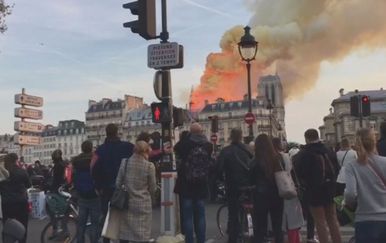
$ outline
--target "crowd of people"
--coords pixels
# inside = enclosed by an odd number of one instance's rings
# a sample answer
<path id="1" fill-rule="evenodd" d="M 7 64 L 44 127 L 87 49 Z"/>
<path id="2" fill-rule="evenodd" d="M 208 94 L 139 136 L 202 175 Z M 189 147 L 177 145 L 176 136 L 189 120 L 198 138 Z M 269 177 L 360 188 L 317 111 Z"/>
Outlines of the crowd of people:
<path id="1" fill-rule="evenodd" d="M 251 188 L 253 197 L 253 243 L 264 243 L 268 237 L 273 237 L 275 243 L 282 243 L 286 237 L 289 243 L 301 243 L 300 229 L 307 221 L 307 242 L 334 243 L 342 242 L 335 200 L 339 196 L 344 198 L 342 206 L 355 212 L 355 235 L 357 243 L 386 243 L 386 156 L 386 126 L 386 122 L 382 122 L 380 132 L 380 138 L 377 143 L 373 130 L 364 128 L 357 131 L 355 144 L 351 144 L 347 138 L 341 139 L 341 147 L 335 151 L 328 147 L 320 140 L 317 130 L 307 129 L 304 134 L 306 145 L 289 148 L 278 138 L 272 138 L 265 134 L 258 135 L 253 142 L 247 145 L 243 143 L 242 131 L 238 128 L 232 129 L 229 144 L 216 153 L 214 145 L 207 140 L 199 123 L 193 123 L 189 130 L 181 133 L 179 142 L 173 147 L 177 160 L 177 179 L 174 190 L 179 197 L 180 204 L 181 230 L 185 236 L 185 243 L 204 243 L 206 239 L 205 203 L 208 196 L 209 177 L 224 180 L 229 214 L 227 231 L 229 243 L 237 242 L 241 231 L 239 219 L 241 188 Z M 95 149 L 90 141 L 84 141 L 81 146 L 82 152 L 68 163 L 64 161 L 60 150 L 55 150 L 52 155 L 53 165 L 50 171 L 39 163 L 35 163 L 35 169 L 25 170 L 18 165 L 18 158 L 16 154 L 7 154 L 4 158 L 4 165 L 0 165 L 0 186 L 2 215 L 3 221 L 13 217 L 23 224 L 27 233 L 28 223 L 28 204 L 27 189 L 31 187 L 31 178 L 39 174 L 48 179 L 48 190 L 52 193 L 57 193 L 59 188 L 66 184 L 75 190 L 79 212 L 76 238 L 78 243 L 85 243 L 86 224 L 91 221 L 91 227 L 87 231 L 90 242 L 97 243 L 100 239 L 105 243 L 117 238 L 121 243 L 132 242 L 147 242 L 151 241 L 152 209 L 157 183 L 157 164 L 152 163 L 160 158 L 161 150 L 157 147 L 152 150 L 150 134 L 142 133 L 134 144 L 119 139 L 117 125 L 109 124 L 106 128 L 106 138 L 104 143 Z M 278 172 L 286 171 L 296 187 L 296 196 L 285 197 L 279 193 Z M 111 200 L 119 188 L 127 194 L 129 199 L 124 208 L 111 207 Z M 26 234 L 21 242 L 26 242 Z M 166 153 L 173 152 L 168 149 Z M 72 173 L 68 173 L 69 167 Z"/>

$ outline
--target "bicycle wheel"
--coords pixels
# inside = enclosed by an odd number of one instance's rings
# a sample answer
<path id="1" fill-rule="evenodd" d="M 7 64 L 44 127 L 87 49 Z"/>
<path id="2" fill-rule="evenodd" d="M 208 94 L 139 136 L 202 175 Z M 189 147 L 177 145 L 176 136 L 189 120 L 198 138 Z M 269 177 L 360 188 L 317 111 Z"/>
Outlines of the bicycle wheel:
<path id="1" fill-rule="evenodd" d="M 252 215 L 248 212 L 247 212 L 242 208 L 241 210 L 240 208 L 239 219 L 240 225 L 240 229 L 239 242 L 242 243 L 247 243 L 252 242 L 253 234 L 253 228 Z"/>
<path id="2" fill-rule="evenodd" d="M 67 222 L 67 226 L 68 232 L 61 235 L 60 235 L 53 237 L 54 233 L 54 231 L 53 226 L 51 222 L 46 225 L 43 230 L 41 234 L 41 243 L 71 243 L 76 241 L 77 221 L 73 218 L 68 218 Z"/>
<path id="3" fill-rule="evenodd" d="M 227 233 L 228 229 L 228 207 L 225 203 L 218 208 L 216 216 L 217 226 L 220 233 L 220 238 L 224 237 Z"/>

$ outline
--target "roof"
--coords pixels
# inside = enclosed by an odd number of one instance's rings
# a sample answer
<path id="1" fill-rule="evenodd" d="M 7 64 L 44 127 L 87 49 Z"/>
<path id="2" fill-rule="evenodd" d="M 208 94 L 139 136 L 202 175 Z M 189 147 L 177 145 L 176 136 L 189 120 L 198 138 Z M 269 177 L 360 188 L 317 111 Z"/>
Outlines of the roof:
<path id="1" fill-rule="evenodd" d="M 152 119 L 151 108 L 147 106 L 140 108 L 136 108 L 132 110 L 130 110 L 127 114 L 127 120 L 130 121 L 144 120 L 148 119 Z"/>
<path id="2" fill-rule="evenodd" d="M 220 102 L 216 103 L 208 104 L 200 111 L 202 112 L 221 112 L 228 111 L 241 110 L 248 109 L 248 101 L 246 100 L 238 100 L 240 101 Z M 261 102 L 260 105 L 258 100 L 252 100 L 252 107 L 263 107 L 263 105 Z"/>
<path id="3" fill-rule="evenodd" d="M 122 101 L 114 101 L 108 100 L 107 102 L 103 102 L 103 101 L 97 103 L 90 106 L 87 112 L 89 113 L 94 112 L 108 111 L 115 110 L 121 110 L 123 107 Z"/>
<path id="4" fill-rule="evenodd" d="M 343 95 L 338 98 L 333 100 L 332 105 L 337 102 L 348 102 L 352 96 L 359 95 L 365 95 L 370 97 L 370 100 L 381 99 L 385 99 L 386 101 L 386 90 L 380 89 L 382 90 L 375 90 L 359 91 L 356 93 L 355 91 L 349 92 L 348 93 Z"/>
<path id="5" fill-rule="evenodd" d="M 275 81 L 280 80 L 280 77 L 277 75 L 265 75 L 267 76 L 262 76 L 260 79 L 260 81 L 266 82 L 271 81 Z"/>

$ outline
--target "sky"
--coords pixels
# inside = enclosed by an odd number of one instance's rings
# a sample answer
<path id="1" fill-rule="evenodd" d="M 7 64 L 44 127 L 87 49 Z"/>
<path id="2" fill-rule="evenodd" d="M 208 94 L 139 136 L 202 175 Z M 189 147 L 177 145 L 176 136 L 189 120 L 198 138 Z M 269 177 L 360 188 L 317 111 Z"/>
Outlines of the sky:
<path id="1" fill-rule="evenodd" d="M 14 95 L 24 87 L 27 94 L 42 96 L 45 103 L 43 107 L 44 117 L 41 123 L 57 125 L 59 120 L 74 119 L 84 120 L 89 99 L 98 100 L 107 96 L 115 100 L 127 94 L 143 97 L 148 104 L 156 100 L 153 90 L 153 78 L 155 70 L 147 68 L 147 45 L 160 42 L 158 40 L 146 41 L 139 36 L 122 27 L 122 23 L 136 19 L 128 10 L 122 8 L 123 1 L 111 0 L 107 1 L 75 0 L 41 0 L 37 1 L 25 0 L 5 0 L 9 4 L 14 4 L 13 12 L 6 20 L 9 30 L 0 36 L 0 134 L 13 132 L 13 122 L 18 119 L 13 117 L 14 103 Z M 185 106 L 191 87 L 198 84 L 205 67 L 207 54 L 220 51 L 219 42 L 224 32 L 236 25 L 248 25 L 252 15 L 245 3 L 251 0 L 168 0 L 168 28 L 171 41 L 184 45 L 184 68 L 172 70 L 173 100 L 177 105 Z M 338 62 L 323 62 L 319 78 L 315 86 L 303 95 L 286 102 L 286 126 L 289 141 L 303 142 L 303 132 L 308 128 L 322 126 L 323 116 L 327 115 L 332 99 L 338 97 L 338 89 L 343 88 L 347 91 L 355 90 L 378 89 L 386 85 L 386 73 L 384 69 L 386 61 L 386 49 L 359 49 Z M 160 16 L 158 12 L 158 31 L 160 31 Z"/>

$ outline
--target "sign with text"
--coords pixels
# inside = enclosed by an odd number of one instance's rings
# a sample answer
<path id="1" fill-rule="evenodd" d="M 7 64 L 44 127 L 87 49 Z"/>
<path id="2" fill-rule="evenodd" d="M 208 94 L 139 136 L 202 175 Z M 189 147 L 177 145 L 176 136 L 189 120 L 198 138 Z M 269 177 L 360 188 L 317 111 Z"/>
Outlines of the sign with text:
<path id="1" fill-rule="evenodd" d="M 22 135 L 16 134 L 15 138 L 15 142 L 16 144 L 25 145 L 39 145 L 41 142 L 41 137 L 35 136 Z"/>
<path id="2" fill-rule="evenodd" d="M 15 108 L 14 116 L 17 117 L 22 118 L 26 118 L 38 120 L 43 118 L 43 112 L 40 110 L 25 108 Z"/>
<path id="3" fill-rule="evenodd" d="M 148 46 L 148 67 L 157 69 L 164 68 L 172 68 L 180 65 L 180 45 L 175 42 L 171 42 L 173 43 L 169 43 L 153 44 Z"/>
<path id="4" fill-rule="evenodd" d="M 42 97 L 34 96 L 23 94 L 16 94 L 15 97 L 15 102 L 16 104 L 27 105 L 36 107 L 40 107 L 43 106 L 43 99 Z"/>
<path id="5" fill-rule="evenodd" d="M 14 129 L 15 131 L 30 132 L 35 132 L 39 133 L 43 131 L 44 127 L 44 125 L 40 123 L 27 122 L 21 121 L 15 121 L 14 125 Z"/>

